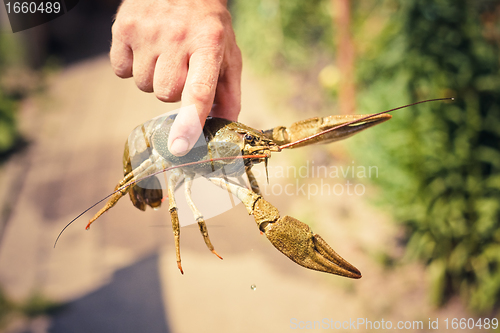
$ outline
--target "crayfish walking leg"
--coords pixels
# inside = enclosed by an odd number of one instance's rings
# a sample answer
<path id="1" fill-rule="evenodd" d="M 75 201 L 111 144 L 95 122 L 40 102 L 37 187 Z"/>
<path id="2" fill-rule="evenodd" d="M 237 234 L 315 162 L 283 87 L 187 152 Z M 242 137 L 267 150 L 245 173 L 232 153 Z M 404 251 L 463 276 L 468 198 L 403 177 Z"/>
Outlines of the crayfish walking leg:
<path id="1" fill-rule="evenodd" d="M 190 208 L 193 213 L 194 217 L 197 222 L 199 226 L 200 231 L 209 250 L 221 259 L 223 259 L 215 250 L 210 240 L 208 233 L 207 227 L 203 216 L 197 208 L 194 203 L 191 196 L 191 189 L 193 181 L 195 174 L 191 174 L 185 173 L 185 179 L 184 177 L 185 185 L 185 194 L 186 200 Z"/>
<path id="2" fill-rule="evenodd" d="M 177 208 L 174 195 L 175 187 L 179 180 L 182 175 L 182 171 L 179 169 L 174 169 L 168 180 L 168 189 L 169 205 L 169 209 L 174 236 L 175 247 L 176 251 L 176 258 L 178 267 L 181 273 L 183 274 L 181 263 L 180 250 L 180 225 L 178 217 Z"/>

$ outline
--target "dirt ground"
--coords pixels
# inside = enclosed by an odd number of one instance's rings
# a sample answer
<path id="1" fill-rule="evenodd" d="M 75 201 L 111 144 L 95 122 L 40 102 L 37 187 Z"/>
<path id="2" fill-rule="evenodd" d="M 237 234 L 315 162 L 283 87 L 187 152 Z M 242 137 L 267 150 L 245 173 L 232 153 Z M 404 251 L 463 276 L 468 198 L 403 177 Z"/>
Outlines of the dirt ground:
<path id="1" fill-rule="evenodd" d="M 25 151 L 15 156 L 2 168 L 0 200 L 3 216 L 0 232 L 0 285 L 10 298 L 22 302 L 35 292 L 64 305 L 57 313 L 28 320 L 14 317 L 2 332 L 286 332 L 296 329 L 339 329 L 343 331 L 380 331 L 390 320 L 393 331 L 430 332 L 429 321 L 439 320 L 439 332 L 444 331 L 445 318 L 469 318 L 457 300 L 441 310 L 429 306 L 424 268 L 414 264 L 383 267 L 380 258 L 384 252 L 402 251 L 394 244 L 398 231 L 387 214 L 370 206 L 367 200 L 376 192 L 365 179 L 338 178 L 315 176 L 295 177 L 278 166 L 294 166 L 296 170 L 310 170 L 334 162 L 336 167 L 363 166 L 363 161 L 341 162 L 332 158 L 335 145 L 283 152 L 271 159 L 269 186 L 260 166 L 260 182 L 268 200 L 278 207 L 283 214 L 291 215 L 309 224 L 341 255 L 362 271 L 363 279 L 353 280 L 308 270 L 296 265 L 276 250 L 258 231 L 254 221 L 241 204 L 229 210 L 221 207 L 221 214 L 207 220 L 212 243 L 225 260 L 220 260 L 208 252 L 196 224 L 181 228 L 181 255 L 185 274 L 181 275 L 177 269 L 168 209 L 138 211 L 126 197 L 96 222 L 88 232 L 84 230 L 87 221 L 98 208 L 91 210 L 67 229 L 54 250 L 54 240 L 63 227 L 86 208 L 110 192 L 122 176 L 122 155 L 124 143 L 131 129 L 150 118 L 174 109 L 179 105 L 160 103 L 153 95 L 140 92 L 131 80 L 122 80 L 113 75 L 107 57 L 100 57 L 68 67 L 51 77 L 45 94 L 28 99 L 23 105 L 20 122 L 31 144 Z M 274 110 L 259 79 L 246 72 L 243 77 L 243 99 L 241 121 L 255 128 L 267 128 L 299 120 L 295 115 Z M 360 185 L 358 194 L 347 194 L 347 180 Z M 214 196 L 210 190 L 195 198 L 200 202 Z M 335 188 L 344 192 L 338 195 L 327 191 Z M 421 321 L 424 327 L 413 327 Z"/>

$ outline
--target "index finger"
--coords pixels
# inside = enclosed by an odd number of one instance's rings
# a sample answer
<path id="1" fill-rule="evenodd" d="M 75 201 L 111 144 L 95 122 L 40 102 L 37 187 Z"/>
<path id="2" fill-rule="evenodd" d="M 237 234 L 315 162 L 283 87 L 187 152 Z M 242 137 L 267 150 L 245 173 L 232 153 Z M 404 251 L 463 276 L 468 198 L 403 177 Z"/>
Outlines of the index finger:
<path id="1" fill-rule="evenodd" d="M 181 99 L 181 110 L 177 116 L 171 128 L 168 141 L 168 146 L 171 153 L 177 156 L 183 156 L 192 148 L 201 134 L 206 118 L 211 110 L 214 99 L 216 89 L 222 60 L 222 52 L 212 48 L 201 49 L 192 54 L 189 61 L 189 68 Z M 194 108 L 195 112 L 188 112 Z"/>

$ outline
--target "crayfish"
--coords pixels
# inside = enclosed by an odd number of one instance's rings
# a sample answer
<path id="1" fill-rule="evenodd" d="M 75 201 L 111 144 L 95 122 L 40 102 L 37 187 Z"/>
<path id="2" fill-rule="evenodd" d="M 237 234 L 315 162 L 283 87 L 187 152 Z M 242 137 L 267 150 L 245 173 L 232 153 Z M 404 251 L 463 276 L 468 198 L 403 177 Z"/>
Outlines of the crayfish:
<path id="1" fill-rule="evenodd" d="M 172 171 L 167 183 L 168 201 L 175 242 L 177 266 L 183 274 L 180 253 L 180 227 L 174 191 L 183 176 L 186 199 L 192 211 L 208 249 L 221 259 L 210 240 L 204 218 L 191 198 L 191 186 L 195 176 L 202 176 L 218 186 L 229 191 L 244 204 L 249 214 L 253 215 L 259 229 L 277 249 L 297 264 L 310 269 L 357 279 L 361 277 L 360 271 L 335 252 L 320 235 L 313 233 L 308 225 L 290 216 L 281 217 L 277 208 L 263 198 L 251 169 L 253 165 L 262 162 L 266 163 L 272 152 L 319 143 L 328 143 L 344 139 L 390 119 L 388 112 L 424 102 L 450 99 L 446 98 L 419 102 L 371 115 L 340 115 L 309 119 L 296 122 L 289 127 L 279 126 L 269 130 L 260 131 L 240 123 L 213 117 L 208 117 L 203 128 L 203 132 L 194 148 L 184 156 L 179 157 L 171 154 L 167 147 L 167 143 L 169 132 L 176 115 L 167 115 L 154 118 L 136 127 L 131 133 L 125 145 L 123 164 L 124 168 L 124 177 L 117 185 L 114 192 L 89 208 L 65 226 L 55 241 L 71 223 L 96 205 L 108 198 L 108 202 L 89 222 L 86 229 L 105 212 L 115 205 L 119 199 L 128 193 L 134 206 L 143 211 L 148 207 L 157 208 L 162 204 L 163 194 L 159 180 L 153 176 L 167 170 Z M 239 176 L 244 173 L 248 176 L 250 188 L 228 181 L 226 176 Z"/>

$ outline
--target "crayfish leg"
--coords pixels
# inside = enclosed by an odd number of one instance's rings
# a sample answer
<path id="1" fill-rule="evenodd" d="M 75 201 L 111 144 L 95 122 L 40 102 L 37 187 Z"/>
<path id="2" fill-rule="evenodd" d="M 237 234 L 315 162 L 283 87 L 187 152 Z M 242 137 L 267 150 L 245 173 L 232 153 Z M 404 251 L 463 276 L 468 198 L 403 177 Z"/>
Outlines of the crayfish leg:
<path id="1" fill-rule="evenodd" d="M 144 161 L 141 165 L 132 171 L 126 174 L 124 178 L 118 183 L 113 194 L 104 207 L 96 213 L 86 226 L 86 230 L 89 229 L 91 224 L 96 220 L 104 213 L 111 208 L 133 187 L 134 187 L 137 180 L 147 176 L 156 171 L 156 165 L 152 163 L 150 159 Z"/>
<path id="2" fill-rule="evenodd" d="M 180 225 L 177 210 L 177 206 L 175 200 L 174 193 L 176 185 L 182 175 L 182 171 L 179 169 L 175 169 L 171 174 L 168 180 L 168 189 L 169 205 L 169 209 L 173 231 L 176 254 L 177 265 L 182 275 L 183 271 L 181 264 L 180 249 Z"/>
<path id="3" fill-rule="evenodd" d="M 186 173 L 184 178 L 185 184 L 185 194 L 186 200 L 192 211 L 195 219 L 199 226 L 200 231 L 207 246 L 209 250 L 221 259 L 223 259 L 215 250 L 211 242 L 208 234 L 208 230 L 204 219 L 202 214 L 197 208 L 194 203 L 192 199 L 191 193 L 191 189 L 193 181 L 195 174 Z"/>
<path id="4" fill-rule="evenodd" d="M 251 189 L 253 192 L 259 195 L 261 195 L 261 192 L 256 178 L 251 170 L 251 166 L 249 167 L 245 167 L 245 171 L 248 178 Z"/>
<path id="5" fill-rule="evenodd" d="M 123 187 L 126 185 L 132 183 L 135 179 L 132 172 L 130 172 L 117 184 L 114 190 L 115 192 L 107 202 L 105 206 L 98 211 L 89 221 L 85 229 L 89 230 L 91 224 L 96 220 L 103 214 L 108 210 L 114 206 L 129 190 L 131 186 Z"/>

